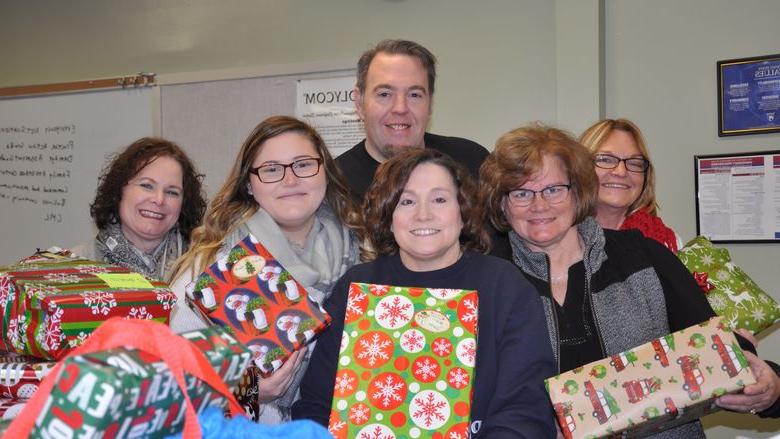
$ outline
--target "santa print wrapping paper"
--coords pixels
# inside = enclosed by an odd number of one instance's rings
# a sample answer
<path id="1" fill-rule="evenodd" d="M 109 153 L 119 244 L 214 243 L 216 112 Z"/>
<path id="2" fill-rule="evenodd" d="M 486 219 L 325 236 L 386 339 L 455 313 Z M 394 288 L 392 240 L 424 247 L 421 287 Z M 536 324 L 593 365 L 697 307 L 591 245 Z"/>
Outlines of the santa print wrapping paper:
<path id="1" fill-rule="evenodd" d="M 96 437 L 100 435 L 107 438 L 163 437 L 180 432 L 183 427 L 185 416 L 185 400 L 177 383 L 167 366 L 155 356 L 133 349 L 113 349 L 65 359 L 53 389 L 36 421 L 31 437 Z M 234 386 L 251 360 L 251 353 L 231 336 L 217 327 L 180 334 L 201 348 L 209 362 L 228 387 Z M 186 389 L 198 415 L 211 406 L 224 407 L 226 400 L 209 386 L 185 371 Z"/>
<path id="2" fill-rule="evenodd" d="M 352 283 L 349 288 L 346 313 L 334 390 L 329 430 L 337 438 L 454 438 L 467 438 L 470 412 L 473 375 L 476 357 L 478 299 L 476 290 L 411 288 L 358 283 Z"/>
<path id="3" fill-rule="evenodd" d="M 79 258 L 69 258 L 56 254 L 49 257 L 46 253 L 23 260 L 20 264 L 0 268 L 0 349 L 45 359 L 60 359 L 77 346 L 104 321 L 112 317 L 120 317 L 155 320 L 167 324 L 171 310 L 176 301 L 176 296 L 163 281 L 144 277 L 123 267 Z"/>
<path id="4" fill-rule="evenodd" d="M 733 334 L 723 324 L 719 316 L 710 320 L 652 341 L 638 347 L 547 379 L 546 383 L 561 430 L 566 438 L 592 438 L 622 433 L 630 437 L 652 434 L 696 419 L 717 409 L 713 402 L 720 395 L 736 392 L 755 381 L 746 359 Z"/>
<path id="5" fill-rule="evenodd" d="M 210 266 L 188 288 L 188 300 L 214 324 L 224 327 L 253 352 L 255 365 L 262 375 L 266 376 L 279 368 L 293 352 L 307 344 L 330 324 L 330 316 L 314 301 L 310 300 L 306 291 L 281 265 L 255 237 L 250 234 L 237 244 L 226 256 Z"/>

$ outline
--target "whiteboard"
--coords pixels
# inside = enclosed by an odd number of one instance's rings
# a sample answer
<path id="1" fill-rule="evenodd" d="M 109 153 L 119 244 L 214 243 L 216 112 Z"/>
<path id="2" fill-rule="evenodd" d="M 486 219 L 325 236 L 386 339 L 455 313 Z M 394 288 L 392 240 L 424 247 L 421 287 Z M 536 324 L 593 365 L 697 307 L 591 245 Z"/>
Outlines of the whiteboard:
<path id="1" fill-rule="evenodd" d="M 166 85 L 160 87 L 161 123 L 162 136 L 179 144 L 189 155 L 204 178 L 205 189 L 210 200 L 222 184 L 243 142 L 258 123 L 273 115 L 295 115 L 297 81 L 301 79 L 325 78 L 354 75 L 355 68 L 320 72 L 295 74 Z"/>
<path id="2" fill-rule="evenodd" d="M 87 92 L 71 94 L 8 99 L 0 99 L 0 250 L 0 265 L 6 265 L 31 254 L 38 248 L 46 248 L 54 245 L 68 247 L 91 240 L 96 233 L 89 213 L 89 205 L 94 199 L 99 174 L 110 156 L 140 137 L 152 135 L 154 125 L 154 94 L 150 88 Z"/>

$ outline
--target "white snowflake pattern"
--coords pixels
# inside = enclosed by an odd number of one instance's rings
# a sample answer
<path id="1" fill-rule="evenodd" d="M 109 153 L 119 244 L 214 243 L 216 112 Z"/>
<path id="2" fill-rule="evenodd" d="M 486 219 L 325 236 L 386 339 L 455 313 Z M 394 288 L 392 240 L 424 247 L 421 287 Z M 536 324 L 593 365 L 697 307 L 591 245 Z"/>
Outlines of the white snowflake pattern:
<path id="1" fill-rule="evenodd" d="M 463 304 L 468 311 L 463 314 L 462 318 L 461 318 L 463 322 L 472 323 L 477 323 L 478 313 L 477 305 L 474 300 L 468 299 L 464 299 Z"/>
<path id="2" fill-rule="evenodd" d="M 414 423 L 423 428 L 430 430 L 436 429 L 442 426 L 448 420 L 450 413 L 450 409 L 449 405 L 444 397 L 436 392 L 427 390 L 419 393 L 411 402 L 409 409 Z"/>
<path id="3" fill-rule="evenodd" d="M 26 284 L 26 291 L 27 297 L 32 298 L 34 297 L 39 300 L 44 300 L 48 296 L 62 292 L 59 288 L 49 285 L 36 284 L 34 283 Z"/>
<path id="4" fill-rule="evenodd" d="M 156 296 L 156 300 L 161 303 L 164 310 L 172 309 L 173 305 L 177 303 L 177 299 L 174 293 L 168 289 L 160 288 L 154 290 Z"/>
<path id="5" fill-rule="evenodd" d="M 415 368 L 413 374 L 419 379 L 424 382 L 428 382 L 438 377 L 439 373 L 440 366 L 436 362 L 432 362 L 430 358 L 425 357 L 420 360 L 414 361 L 414 366 Z"/>
<path id="6" fill-rule="evenodd" d="M 8 336 L 13 347 L 18 351 L 23 351 L 25 346 L 24 339 L 24 335 L 26 331 L 27 323 L 24 315 L 20 315 L 20 316 L 16 318 L 9 321 L 8 332 Z"/>
<path id="7" fill-rule="evenodd" d="M 763 321 L 765 317 L 765 313 L 762 309 L 758 308 L 756 308 L 752 311 L 751 316 L 757 324 L 758 323 Z"/>
<path id="8" fill-rule="evenodd" d="M 347 372 L 343 372 L 342 374 L 337 376 L 335 382 L 334 391 L 338 392 L 342 394 L 346 394 L 351 391 L 355 389 L 356 379 Z"/>
<path id="9" fill-rule="evenodd" d="M 394 439 L 396 438 L 392 431 L 386 426 L 379 424 L 370 424 L 359 431 L 358 435 L 358 439 Z"/>
<path id="10" fill-rule="evenodd" d="M 470 367 L 474 367 L 475 363 L 476 351 L 476 343 L 473 338 L 469 338 L 460 341 L 456 348 L 456 354 L 458 359 L 465 365 Z"/>
<path id="11" fill-rule="evenodd" d="M 724 310 L 727 304 L 726 298 L 721 294 L 715 293 L 711 293 L 713 294 L 708 295 L 708 300 L 714 311 L 720 311 Z"/>
<path id="12" fill-rule="evenodd" d="M 439 338 L 434 341 L 432 345 L 432 349 L 434 353 L 440 356 L 445 356 L 450 354 L 452 349 L 452 345 L 447 339 L 443 338 Z"/>
<path id="13" fill-rule="evenodd" d="M 411 353 L 415 353 L 419 352 L 424 348 L 425 344 L 425 337 L 423 333 L 415 329 L 411 329 L 404 332 L 401 337 L 401 345 L 403 349 L 407 352 Z"/>
<path id="14" fill-rule="evenodd" d="M 453 432 L 450 432 L 447 439 L 467 439 L 467 436 L 456 431 L 451 431 Z"/>
<path id="15" fill-rule="evenodd" d="M 86 291 L 80 294 L 83 298 L 84 304 L 90 307 L 92 314 L 96 315 L 100 314 L 104 316 L 108 315 L 111 308 L 116 307 L 117 303 L 114 297 L 113 293 L 101 291 Z"/>
<path id="16" fill-rule="evenodd" d="M 55 283 L 66 284 L 70 284 L 79 282 L 80 278 L 76 275 L 64 273 L 49 273 L 44 276 L 45 279 L 51 282 Z"/>
<path id="17" fill-rule="evenodd" d="M 714 262 L 714 257 L 713 259 L 712 255 L 706 254 L 701 257 L 701 263 L 705 266 L 709 266 L 713 264 Z"/>
<path id="18" fill-rule="evenodd" d="M 338 420 L 338 421 L 331 422 L 328 426 L 328 432 L 334 437 L 338 437 L 337 433 L 341 432 L 342 430 L 346 428 L 346 423 L 343 421 Z"/>
<path id="19" fill-rule="evenodd" d="M 367 405 L 362 403 L 358 403 L 350 408 L 348 416 L 350 420 L 353 424 L 359 425 L 368 421 L 370 414 L 370 410 Z"/>
<path id="20" fill-rule="evenodd" d="M 366 294 L 356 288 L 350 289 L 346 310 L 347 314 L 361 315 L 364 311 L 360 304 L 366 298 Z"/>
<path id="21" fill-rule="evenodd" d="M 721 281 L 727 281 L 730 275 L 728 271 L 726 270 L 719 270 L 716 274 L 715 278 Z"/>
<path id="22" fill-rule="evenodd" d="M 12 283 L 10 276 L 2 275 L 0 278 L 0 306 L 7 306 L 8 302 L 14 297 L 11 293 L 13 288 Z"/>
<path id="23" fill-rule="evenodd" d="M 413 314 L 413 304 L 408 298 L 398 295 L 393 295 L 383 299 L 377 304 L 376 311 L 376 320 L 382 327 L 390 329 L 396 329 L 401 327 L 408 323 L 411 319 Z"/>
<path id="24" fill-rule="evenodd" d="M 381 296 L 385 294 L 389 289 L 389 287 L 385 285 L 379 285 L 374 284 L 370 285 L 369 290 L 373 295 L 377 296 Z"/>
<path id="25" fill-rule="evenodd" d="M 380 340 L 379 332 L 372 334 L 370 341 L 363 338 L 358 341 L 358 343 L 362 349 L 356 356 L 359 359 L 368 359 L 367 363 L 372 367 L 376 364 L 378 359 L 385 360 L 389 360 L 389 355 L 384 349 L 392 344 L 392 341 L 388 340 Z"/>
<path id="26" fill-rule="evenodd" d="M 454 388 L 458 389 L 462 389 L 468 386 L 470 380 L 469 376 L 464 369 L 457 367 L 449 371 L 447 376 L 449 384 Z"/>
<path id="27" fill-rule="evenodd" d="M 89 274 L 106 273 L 110 271 L 105 266 L 89 265 L 88 265 L 84 265 L 82 266 L 77 268 L 77 270 L 81 273 Z"/>
<path id="28" fill-rule="evenodd" d="M 144 319 L 151 320 L 153 319 L 153 315 L 147 311 L 145 306 L 143 306 L 138 308 L 132 307 L 126 318 L 129 319 Z"/>
<path id="29" fill-rule="evenodd" d="M 47 317 L 43 334 L 43 345 L 48 349 L 52 351 L 59 349 L 65 337 L 62 331 L 61 321 L 64 311 L 62 308 L 57 308 L 53 310 L 50 307 L 50 313 Z"/>
<path id="30" fill-rule="evenodd" d="M 80 331 L 78 335 L 75 338 L 68 340 L 68 343 L 69 347 L 74 348 L 79 346 L 84 343 L 88 336 L 88 334 L 82 331 Z"/>
<path id="31" fill-rule="evenodd" d="M 373 382 L 374 385 L 378 390 L 372 394 L 372 398 L 377 399 L 383 407 L 389 407 L 393 401 L 396 402 L 402 402 L 402 399 L 399 393 L 405 388 L 406 384 L 401 380 L 396 380 L 393 375 L 387 374 L 383 380 L 378 379 Z"/>

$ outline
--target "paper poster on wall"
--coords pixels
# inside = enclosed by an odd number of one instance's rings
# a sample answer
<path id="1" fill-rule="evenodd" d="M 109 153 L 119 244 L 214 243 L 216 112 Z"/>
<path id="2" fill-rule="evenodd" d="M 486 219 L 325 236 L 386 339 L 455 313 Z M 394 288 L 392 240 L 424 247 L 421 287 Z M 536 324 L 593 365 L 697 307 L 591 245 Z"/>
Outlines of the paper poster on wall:
<path id="1" fill-rule="evenodd" d="M 714 242 L 780 242 L 780 150 L 737 154 L 705 155 L 695 156 L 697 234 L 705 236 Z"/>
<path id="2" fill-rule="evenodd" d="M 346 76 L 345 77 L 318 79 L 306 79 L 297 81 L 295 115 L 315 127 L 323 138 L 334 158 L 361 141 L 365 137 L 363 125 L 354 106 L 354 92 L 355 76 Z"/>

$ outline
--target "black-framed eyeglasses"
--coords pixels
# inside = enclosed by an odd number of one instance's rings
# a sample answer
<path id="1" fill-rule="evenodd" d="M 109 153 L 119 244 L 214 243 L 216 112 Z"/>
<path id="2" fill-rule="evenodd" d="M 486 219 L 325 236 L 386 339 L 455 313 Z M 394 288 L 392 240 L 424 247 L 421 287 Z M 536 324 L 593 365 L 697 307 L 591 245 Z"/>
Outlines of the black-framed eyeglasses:
<path id="1" fill-rule="evenodd" d="M 307 178 L 312 177 L 318 174 L 322 163 L 324 159 L 318 158 L 303 158 L 287 164 L 278 163 L 266 164 L 256 167 L 250 169 L 250 173 L 255 174 L 262 183 L 273 183 L 283 180 L 286 174 L 287 167 L 291 169 L 294 175 L 300 178 Z"/>
<path id="2" fill-rule="evenodd" d="M 634 157 L 623 159 L 610 154 L 595 154 L 595 165 L 600 168 L 607 169 L 615 169 L 622 162 L 624 162 L 625 166 L 628 171 L 639 173 L 645 173 L 650 166 L 650 161 L 642 157 Z"/>
<path id="3" fill-rule="evenodd" d="M 508 191 L 507 198 L 510 204 L 517 207 L 524 207 L 530 205 L 538 193 L 548 204 L 557 204 L 563 202 L 566 198 L 572 186 L 571 184 L 560 184 L 548 186 L 540 190 L 534 190 L 522 188 L 516 189 L 509 192 Z"/>

